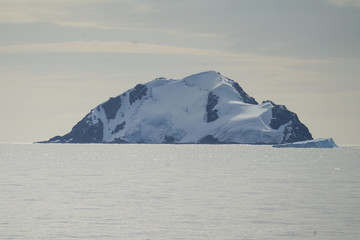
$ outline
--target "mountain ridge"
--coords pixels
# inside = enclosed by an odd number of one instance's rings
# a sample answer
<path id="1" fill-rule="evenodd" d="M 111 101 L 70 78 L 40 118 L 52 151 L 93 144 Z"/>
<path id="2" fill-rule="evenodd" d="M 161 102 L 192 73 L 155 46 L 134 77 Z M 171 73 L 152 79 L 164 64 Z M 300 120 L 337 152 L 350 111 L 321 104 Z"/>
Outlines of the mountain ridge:
<path id="1" fill-rule="evenodd" d="M 232 143 L 245 144 L 278 144 L 309 140 L 313 139 L 307 127 L 301 123 L 297 115 L 289 110 L 283 105 L 278 105 L 270 101 L 264 101 L 260 104 L 252 97 L 248 95 L 238 83 L 214 71 L 209 71 L 192 75 L 179 80 L 157 78 L 145 84 L 139 84 L 118 96 L 113 97 L 94 108 L 65 135 L 54 137 L 43 143 L 151 143 L 202 144 L 228 144 Z"/>

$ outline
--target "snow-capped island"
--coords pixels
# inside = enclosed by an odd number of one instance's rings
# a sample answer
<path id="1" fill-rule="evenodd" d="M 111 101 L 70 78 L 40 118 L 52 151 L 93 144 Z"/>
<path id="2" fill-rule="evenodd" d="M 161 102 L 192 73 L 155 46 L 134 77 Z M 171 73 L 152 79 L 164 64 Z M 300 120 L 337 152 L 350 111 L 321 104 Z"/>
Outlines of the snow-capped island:
<path id="1" fill-rule="evenodd" d="M 240 87 L 238 83 L 214 71 L 210 71 L 192 75 L 180 80 L 158 78 L 145 84 L 140 84 L 116 97 L 110 99 L 94 108 L 65 135 L 54 137 L 42 143 L 129 143 L 170 144 L 281 144 L 312 140 L 312 136 L 307 127 L 301 123 L 297 115 L 282 105 L 278 105 L 270 101 L 265 101 L 260 104 Z"/>

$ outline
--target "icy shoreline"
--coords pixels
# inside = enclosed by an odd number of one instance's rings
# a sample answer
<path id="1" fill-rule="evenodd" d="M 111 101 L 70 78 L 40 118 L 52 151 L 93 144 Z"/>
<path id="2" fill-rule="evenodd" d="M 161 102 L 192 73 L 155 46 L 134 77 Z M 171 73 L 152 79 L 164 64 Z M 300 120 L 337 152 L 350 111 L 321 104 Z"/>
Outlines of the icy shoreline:
<path id="1" fill-rule="evenodd" d="M 306 141 L 303 141 L 291 143 L 281 144 L 273 145 L 273 147 L 280 148 L 338 148 L 338 144 L 337 146 L 332 138 L 321 138 L 319 139 L 310 140 Z"/>

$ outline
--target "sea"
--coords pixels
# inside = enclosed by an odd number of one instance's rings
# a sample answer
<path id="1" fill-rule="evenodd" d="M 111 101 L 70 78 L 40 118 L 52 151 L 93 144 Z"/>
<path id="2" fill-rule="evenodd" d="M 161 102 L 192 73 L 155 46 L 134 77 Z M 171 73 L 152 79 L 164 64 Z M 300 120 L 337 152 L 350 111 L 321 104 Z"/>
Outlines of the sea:
<path id="1" fill-rule="evenodd" d="M 179 145 L 113 144 L 0 144 L 0 239 L 71 239 L 180 240 L 202 239 L 213 240 L 272 239 L 276 240 L 289 239 L 360 240 L 360 146 L 347 146 L 334 149 L 281 149 L 268 146 L 234 145 Z"/>

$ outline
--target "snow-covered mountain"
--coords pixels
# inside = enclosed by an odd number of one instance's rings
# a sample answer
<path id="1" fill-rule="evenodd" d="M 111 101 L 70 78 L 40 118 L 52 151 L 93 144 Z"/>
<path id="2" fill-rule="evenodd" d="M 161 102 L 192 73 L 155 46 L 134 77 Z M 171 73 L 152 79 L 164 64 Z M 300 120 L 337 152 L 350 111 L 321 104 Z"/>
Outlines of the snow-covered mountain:
<path id="1" fill-rule="evenodd" d="M 201 143 L 207 144 L 222 143 L 264 144 L 275 144 L 311 140 L 312 136 L 306 126 L 300 122 L 296 114 L 288 110 L 285 106 L 276 104 L 270 101 L 265 101 L 259 104 L 242 89 L 236 82 L 213 71 L 192 75 L 180 80 L 171 80 L 163 78 L 158 78 L 145 84 L 139 84 L 124 93 L 101 104 L 93 109 L 64 136 L 57 136 L 45 142 L 56 143 Z"/>

